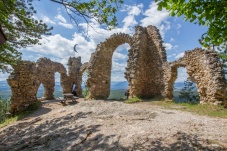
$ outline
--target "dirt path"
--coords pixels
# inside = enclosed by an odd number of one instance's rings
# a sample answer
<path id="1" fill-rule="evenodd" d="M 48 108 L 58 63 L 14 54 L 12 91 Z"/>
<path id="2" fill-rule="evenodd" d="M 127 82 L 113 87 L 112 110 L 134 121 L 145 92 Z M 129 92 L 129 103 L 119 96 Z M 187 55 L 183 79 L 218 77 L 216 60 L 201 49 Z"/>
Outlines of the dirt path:
<path id="1" fill-rule="evenodd" d="M 194 115 L 188 112 L 184 112 L 176 110 L 167 110 L 160 107 L 152 105 L 148 102 L 144 102 L 133 104 L 127 104 L 115 101 L 89 100 L 87 101 L 80 99 L 77 104 L 68 102 L 65 106 L 56 101 L 49 101 L 43 102 L 41 108 L 27 118 L 17 122 L 4 128 L 0 129 L 0 150 L 7 151 L 17 150 L 32 151 L 64 151 L 68 150 L 77 151 L 86 150 L 90 151 L 113 150 L 186 150 L 198 151 L 196 150 L 215 150 L 213 151 L 227 150 L 227 119 L 216 118 Z"/>

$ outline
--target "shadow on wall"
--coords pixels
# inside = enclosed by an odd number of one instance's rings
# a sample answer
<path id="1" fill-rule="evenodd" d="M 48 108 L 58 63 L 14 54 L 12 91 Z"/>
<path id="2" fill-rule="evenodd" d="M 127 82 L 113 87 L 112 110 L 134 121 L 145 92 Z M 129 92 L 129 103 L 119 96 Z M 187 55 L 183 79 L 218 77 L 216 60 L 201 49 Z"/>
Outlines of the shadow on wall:
<path id="1" fill-rule="evenodd" d="M 80 112 L 74 115 L 70 114 L 66 115 L 59 118 L 52 119 L 44 123 L 37 125 L 37 121 L 41 118 L 37 118 L 30 122 L 26 122 L 11 126 L 4 130 L 0 135 L 1 138 L 0 143 L 0 150 L 44 150 L 85 150 L 89 151 L 98 150 L 152 150 L 196 150 L 217 151 L 226 150 L 227 148 L 221 147 L 219 145 L 215 145 L 207 139 L 203 140 L 196 135 L 179 132 L 172 136 L 170 140 L 165 140 L 166 138 L 159 137 L 161 138 L 137 137 L 133 137 L 127 139 L 132 141 L 131 145 L 126 143 L 121 144 L 122 136 L 112 135 L 106 135 L 100 132 L 102 125 L 96 124 L 90 124 L 84 125 L 76 121 L 78 120 L 82 120 L 90 116 L 91 116 L 92 112 Z"/>

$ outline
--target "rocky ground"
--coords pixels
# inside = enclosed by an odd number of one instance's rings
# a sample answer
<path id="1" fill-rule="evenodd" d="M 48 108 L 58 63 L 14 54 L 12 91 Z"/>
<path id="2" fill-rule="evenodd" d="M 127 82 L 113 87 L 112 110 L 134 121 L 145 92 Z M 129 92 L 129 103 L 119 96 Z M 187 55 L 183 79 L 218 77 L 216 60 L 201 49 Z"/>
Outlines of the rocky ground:
<path id="1" fill-rule="evenodd" d="M 67 102 L 64 106 L 57 101 L 43 101 L 40 109 L 25 119 L 18 121 L 4 128 L 0 129 L 0 151 L 11 151 L 15 150 L 30 151 L 80 151 L 84 150 L 89 151 L 99 151 L 103 150 L 107 151 L 114 150 L 150 150 L 154 151 L 159 150 L 174 150 L 185 150 L 189 151 L 208 150 L 221 151 L 227 150 L 227 119 L 216 118 L 212 118 L 204 116 L 194 115 L 190 113 L 177 110 L 167 110 L 160 107 L 152 105 L 148 102 L 144 102 L 133 104 L 126 104 L 122 102 L 97 100 L 87 100 L 79 99 L 77 103 Z"/>

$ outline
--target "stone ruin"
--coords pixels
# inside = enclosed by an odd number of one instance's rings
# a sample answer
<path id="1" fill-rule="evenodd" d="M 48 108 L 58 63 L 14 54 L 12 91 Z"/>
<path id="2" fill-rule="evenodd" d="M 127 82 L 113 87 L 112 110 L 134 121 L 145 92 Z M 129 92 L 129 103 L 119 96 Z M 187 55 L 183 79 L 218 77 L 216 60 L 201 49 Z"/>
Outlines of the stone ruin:
<path id="1" fill-rule="evenodd" d="M 185 67 L 190 78 L 197 85 L 201 103 L 227 104 L 226 91 L 226 85 L 223 72 L 222 65 L 217 53 L 214 51 L 203 50 L 198 48 L 190 51 L 186 51 L 184 56 L 178 60 L 173 62 L 168 62 L 166 58 L 166 52 L 163 46 L 163 42 L 158 29 L 154 26 L 142 27 L 138 25 L 135 29 L 135 34 L 131 36 L 122 33 L 113 35 L 97 46 L 96 50 L 91 56 L 88 67 L 88 76 L 87 85 L 89 89 L 90 98 L 100 99 L 98 98 L 105 99 L 109 96 L 110 92 L 111 71 L 112 57 L 113 53 L 118 46 L 127 42 L 130 46 L 128 53 L 128 58 L 125 76 L 129 84 L 130 96 L 135 97 L 147 98 L 158 97 L 173 99 L 173 85 L 177 77 L 177 69 L 180 67 Z"/>
<path id="2" fill-rule="evenodd" d="M 86 68 L 86 64 L 82 65 L 81 61 L 81 57 L 75 58 L 70 57 L 68 61 L 68 73 L 63 65 L 59 63 L 51 61 L 50 59 L 44 58 L 40 58 L 37 62 L 25 61 L 21 61 L 15 66 L 13 66 L 14 71 L 12 72 L 7 81 L 11 88 L 12 93 L 11 100 L 11 113 L 15 113 L 20 112 L 27 109 L 30 105 L 34 104 L 37 100 L 37 91 L 41 84 L 43 84 L 44 90 L 44 94 L 43 99 L 49 99 L 47 100 L 55 99 L 53 93 L 54 93 L 55 79 L 55 72 L 60 73 L 60 82 L 64 93 L 71 93 L 73 81 L 77 86 L 77 93 L 81 98 L 82 94 L 82 90 L 81 86 L 82 80 L 82 72 L 79 72 L 81 67 Z"/>
<path id="3" fill-rule="evenodd" d="M 87 68 L 88 74 L 87 85 L 89 92 L 89 97 L 95 99 L 105 99 L 109 97 L 110 90 L 112 59 L 113 54 L 116 48 L 124 43 L 128 43 L 131 47 L 128 51 L 128 58 L 125 76 L 129 84 L 130 97 L 137 97 L 146 98 L 159 97 L 173 99 L 173 85 L 177 77 L 177 69 L 180 67 L 185 67 L 190 79 L 197 85 L 201 103 L 210 103 L 227 105 L 226 90 L 226 85 L 223 72 L 223 68 L 219 58 L 215 51 L 204 50 L 197 48 L 190 51 L 186 51 L 184 56 L 178 60 L 173 62 L 168 62 L 166 56 L 166 52 L 163 46 L 163 42 L 158 29 L 154 26 L 142 27 L 138 25 L 135 29 L 135 34 L 132 36 L 123 33 L 115 34 L 111 36 L 103 42 L 97 45 L 96 51 L 92 54 L 89 62 L 82 65 L 80 57 L 76 58 L 69 58 L 68 63 L 68 73 L 62 64 L 50 60 L 46 58 L 40 58 L 37 62 L 23 61 L 19 62 L 18 65 L 13 67 L 14 71 L 9 77 L 8 82 L 12 90 L 11 105 L 11 113 L 19 112 L 25 109 L 37 100 L 36 93 L 41 83 L 43 84 L 45 92 L 43 97 L 46 99 L 54 99 L 53 95 L 55 82 L 54 75 L 55 71 L 60 73 L 61 85 L 63 89 L 63 93 L 71 93 L 72 82 L 75 82 L 77 86 L 77 94 L 82 95 L 81 82 L 82 84 L 82 74 Z"/>

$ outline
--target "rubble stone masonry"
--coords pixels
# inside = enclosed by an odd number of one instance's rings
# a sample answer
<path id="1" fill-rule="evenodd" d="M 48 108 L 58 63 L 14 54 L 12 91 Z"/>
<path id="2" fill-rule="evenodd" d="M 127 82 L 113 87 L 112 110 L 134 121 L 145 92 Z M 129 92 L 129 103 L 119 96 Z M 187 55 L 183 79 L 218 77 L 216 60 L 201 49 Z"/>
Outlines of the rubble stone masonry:
<path id="1" fill-rule="evenodd" d="M 127 65 L 125 73 L 125 77 L 129 84 L 130 97 L 137 97 L 146 98 L 159 97 L 173 99 L 173 86 L 177 76 L 177 69 L 180 67 L 185 67 L 191 80 L 196 83 L 200 97 L 200 103 L 205 103 L 222 104 L 227 106 L 226 89 L 226 85 L 223 72 L 223 68 L 217 53 L 213 51 L 205 50 L 198 48 L 185 52 L 184 56 L 178 60 L 169 63 L 166 58 L 166 52 L 163 46 L 163 42 L 158 29 L 154 26 L 142 27 L 138 25 L 135 29 L 135 34 L 132 36 L 122 33 L 115 34 L 111 36 L 104 41 L 97 45 L 96 51 L 92 54 L 89 62 L 82 65 L 80 57 L 69 58 L 68 63 L 68 73 L 62 64 L 50 60 L 46 58 L 40 58 L 37 62 L 23 61 L 19 62 L 14 68 L 14 70 L 9 77 L 8 82 L 12 90 L 11 105 L 11 111 L 14 113 L 22 111 L 26 109 L 30 105 L 37 101 L 36 93 L 41 83 L 43 84 L 45 90 L 44 95 L 44 99 L 54 99 L 53 95 L 55 83 L 55 72 L 59 72 L 60 74 L 61 85 L 63 89 L 63 93 L 71 93 L 72 89 L 72 83 L 75 82 L 77 86 L 77 94 L 82 97 L 82 91 L 81 87 L 82 79 L 82 74 L 86 69 L 88 74 L 87 85 L 89 93 L 89 97 L 95 99 L 105 99 L 109 97 L 110 90 L 112 59 L 113 54 L 116 48 L 124 43 L 128 43 L 131 47 L 128 51 L 128 56 Z"/>

